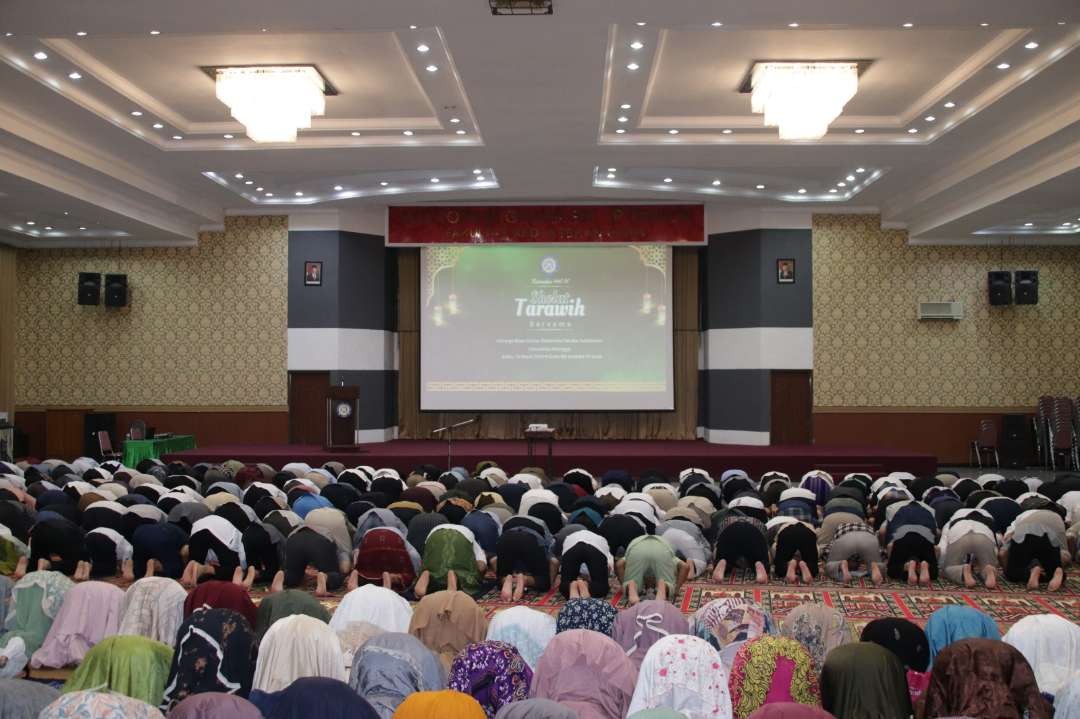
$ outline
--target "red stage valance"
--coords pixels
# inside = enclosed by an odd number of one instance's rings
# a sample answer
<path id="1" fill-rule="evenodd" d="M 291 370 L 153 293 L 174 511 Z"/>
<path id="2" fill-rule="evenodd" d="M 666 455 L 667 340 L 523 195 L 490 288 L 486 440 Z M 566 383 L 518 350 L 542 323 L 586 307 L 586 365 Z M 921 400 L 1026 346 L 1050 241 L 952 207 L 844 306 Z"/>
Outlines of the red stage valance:
<path id="1" fill-rule="evenodd" d="M 515 206 L 433 206 L 389 208 L 387 245 L 486 244 L 527 243 L 699 244 L 705 243 L 704 224 L 704 209 L 702 205 L 519 205 Z"/>

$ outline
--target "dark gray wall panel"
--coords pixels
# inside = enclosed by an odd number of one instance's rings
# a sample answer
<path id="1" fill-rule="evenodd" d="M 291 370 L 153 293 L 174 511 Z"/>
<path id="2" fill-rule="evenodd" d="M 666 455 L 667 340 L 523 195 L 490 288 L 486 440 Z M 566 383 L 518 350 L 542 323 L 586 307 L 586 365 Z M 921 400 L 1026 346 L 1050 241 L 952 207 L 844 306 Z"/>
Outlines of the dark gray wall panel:
<path id="1" fill-rule="evenodd" d="M 339 240 L 337 231 L 289 231 L 288 256 L 288 328 L 317 328 L 338 327 L 339 261 Z M 304 265 L 306 261 L 323 261 L 323 281 L 321 286 L 304 286 Z"/>
<path id="2" fill-rule="evenodd" d="M 339 237 L 339 274 L 340 288 L 338 296 L 338 327 L 360 329 L 386 329 L 388 297 L 387 276 L 387 265 L 392 258 L 384 244 L 383 236 L 345 232 L 340 232 Z"/>
<path id="3" fill-rule="evenodd" d="M 761 274 L 758 270 L 761 260 L 759 230 L 710 235 L 705 255 L 703 298 L 703 325 L 704 329 L 759 326 L 761 291 Z"/>
<path id="4" fill-rule="evenodd" d="M 707 370 L 707 406 L 705 427 L 712 429 L 725 429 L 770 432 L 770 370 Z"/>
<path id="5" fill-rule="evenodd" d="M 398 374 L 396 370 L 365 370 L 361 371 L 330 371 L 330 384 L 335 387 L 343 382 L 345 386 L 356 386 L 359 392 L 357 420 L 359 429 L 380 429 L 397 425 L 397 380 Z"/>
<path id="6" fill-rule="evenodd" d="M 812 327 L 812 280 L 811 231 L 798 229 L 759 230 L 760 264 L 760 314 L 755 325 L 741 326 L 780 327 Z M 776 259 L 795 258 L 795 284 L 779 284 L 776 280 Z"/>

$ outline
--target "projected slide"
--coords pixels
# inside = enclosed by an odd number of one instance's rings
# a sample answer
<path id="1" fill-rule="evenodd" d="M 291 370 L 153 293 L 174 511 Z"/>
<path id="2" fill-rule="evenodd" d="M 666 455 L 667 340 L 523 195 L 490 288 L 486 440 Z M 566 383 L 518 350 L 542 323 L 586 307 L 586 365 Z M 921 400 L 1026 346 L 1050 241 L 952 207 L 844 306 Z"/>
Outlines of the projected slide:
<path id="1" fill-rule="evenodd" d="M 672 410 L 674 405 L 672 347 L 671 252 L 668 246 L 457 246 L 424 247 L 421 256 L 421 408 L 425 410 Z"/>

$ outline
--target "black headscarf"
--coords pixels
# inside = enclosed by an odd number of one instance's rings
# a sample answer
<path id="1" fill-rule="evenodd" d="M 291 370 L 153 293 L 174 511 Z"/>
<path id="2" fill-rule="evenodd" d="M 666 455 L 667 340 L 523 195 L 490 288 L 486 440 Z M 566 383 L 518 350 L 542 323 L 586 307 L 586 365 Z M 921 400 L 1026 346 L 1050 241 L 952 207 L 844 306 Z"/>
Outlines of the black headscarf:
<path id="1" fill-rule="evenodd" d="M 180 625 L 168 679 L 163 697 L 162 708 L 167 712 L 186 697 L 195 694 L 210 692 L 232 693 L 246 698 L 251 690 L 258 648 L 252 628 L 241 614 L 230 609 L 215 608 L 196 611 Z"/>
<path id="2" fill-rule="evenodd" d="M 864 627 L 860 641 L 875 643 L 887 649 L 897 656 L 906 668 L 919 672 L 925 672 L 929 664 L 930 658 L 929 644 L 923 629 L 908 620 L 897 618 L 882 618 L 871 621 Z"/>

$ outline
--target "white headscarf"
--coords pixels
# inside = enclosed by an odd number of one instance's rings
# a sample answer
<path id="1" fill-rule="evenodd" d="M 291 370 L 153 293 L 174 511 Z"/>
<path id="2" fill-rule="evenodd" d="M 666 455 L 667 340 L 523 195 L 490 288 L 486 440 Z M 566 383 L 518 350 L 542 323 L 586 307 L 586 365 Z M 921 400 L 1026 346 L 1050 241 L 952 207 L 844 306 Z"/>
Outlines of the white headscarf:
<path id="1" fill-rule="evenodd" d="M 529 509 L 535 505 L 544 503 L 554 505 L 557 509 L 559 505 L 558 496 L 550 490 L 544 489 L 531 489 L 522 494 L 518 513 L 524 515 L 529 514 Z"/>
<path id="2" fill-rule="evenodd" d="M 334 631 L 322 621 L 305 615 L 291 615 L 275 622 L 266 633 L 260 645 L 253 681 L 252 689 L 267 692 L 279 691 L 288 687 L 295 680 L 302 677 L 324 677 L 347 682 L 341 645 Z"/>
<path id="3" fill-rule="evenodd" d="M 525 484 L 531 489 L 542 489 L 542 482 L 540 478 L 535 475 L 526 473 L 520 473 L 514 475 L 506 481 L 510 484 Z"/>
<path id="4" fill-rule="evenodd" d="M 329 625 L 335 632 L 340 632 L 348 628 L 351 623 L 367 622 L 388 632 L 407 633 L 412 614 L 411 605 L 402 597 L 393 591 L 377 585 L 369 584 L 353 590 L 346 594 L 332 616 Z"/>
<path id="5" fill-rule="evenodd" d="M 732 707 L 728 687 L 729 679 L 718 652 L 706 641 L 694 636 L 677 634 L 663 637 L 649 649 L 642 663 L 628 716 L 647 709 L 664 708 L 679 712 L 694 719 L 731 719 Z"/>
<path id="6" fill-rule="evenodd" d="M 1080 627 L 1058 615 L 1044 614 L 1025 617 L 1013 625 L 1001 639 L 1022 653 L 1032 668 L 1040 691 L 1055 695 L 1080 671 Z"/>
<path id="7" fill-rule="evenodd" d="M 487 640 L 505 642 L 517 648 L 522 657 L 531 668 L 535 668 L 544 650 L 556 634 L 556 619 L 551 615 L 523 606 L 515 606 L 499 612 L 493 617 L 488 626 Z"/>
<path id="8" fill-rule="evenodd" d="M 187 595 L 186 590 L 175 580 L 164 577 L 150 577 L 139 579 L 126 590 L 118 634 L 142 636 L 171 645 L 175 643 L 178 630 L 183 621 L 183 608 Z"/>

